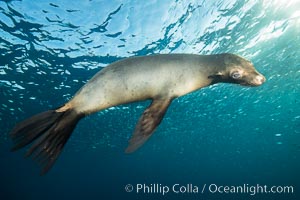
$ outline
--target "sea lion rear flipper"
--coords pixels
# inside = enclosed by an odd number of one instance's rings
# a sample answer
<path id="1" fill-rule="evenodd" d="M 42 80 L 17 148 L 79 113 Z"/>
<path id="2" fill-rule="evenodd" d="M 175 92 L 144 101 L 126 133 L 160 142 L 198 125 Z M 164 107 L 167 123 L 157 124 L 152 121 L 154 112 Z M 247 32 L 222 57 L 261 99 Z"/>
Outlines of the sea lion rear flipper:
<path id="1" fill-rule="evenodd" d="M 165 114 L 167 109 L 171 102 L 171 99 L 154 99 L 150 106 L 144 111 L 137 124 L 134 132 L 133 135 L 129 141 L 129 145 L 125 151 L 127 153 L 129 153 L 133 152 L 143 145 L 149 138 L 160 123 Z"/>
<path id="2" fill-rule="evenodd" d="M 36 115 L 28 119 L 23 121 L 16 125 L 14 129 L 11 131 L 10 136 L 14 142 L 14 146 L 11 151 L 17 150 L 33 142 L 33 144 L 27 152 L 26 156 L 33 156 L 33 159 L 37 161 L 42 167 L 41 175 L 46 173 L 53 165 L 62 151 L 63 148 L 76 126 L 79 120 L 84 116 L 72 109 L 68 109 L 60 111 L 63 107 L 59 109 L 55 110 L 50 110 Z"/>

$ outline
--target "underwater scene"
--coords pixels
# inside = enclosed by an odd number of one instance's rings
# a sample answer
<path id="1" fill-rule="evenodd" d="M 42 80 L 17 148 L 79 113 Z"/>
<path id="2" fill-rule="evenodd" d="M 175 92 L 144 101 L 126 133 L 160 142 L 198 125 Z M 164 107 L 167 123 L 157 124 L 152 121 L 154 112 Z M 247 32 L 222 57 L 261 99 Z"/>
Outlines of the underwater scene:
<path id="1" fill-rule="evenodd" d="M 42 0 L 0 0 L 0 199 L 5 200 L 104 199 L 195 199 L 203 200 L 220 199 L 300 199 L 300 0 L 151 0 L 147 1 L 127 0 Z M 266 82 L 258 87 L 247 87 L 235 84 L 221 83 L 215 84 L 174 99 L 161 122 L 149 140 L 137 151 L 129 154 L 125 151 L 139 118 L 152 101 L 148 100 L 114 106 L 88 116 L 80 120 L 53 167 L 45 175 L 40 175 L 41 167 L 31 158 L 24 156 L 30 145 L 11 153 L 13 143 L 9 134 L 16 124 L 38 113 L 57 108 L 69 101 L 83 85 L 98 72 L 110 64 L 129 57 L 159 54 L 174 54 L 178 53 L 205 55 L 228 53 L 236 54 L 251 61 L 259 72 L 265 76 Z"/>

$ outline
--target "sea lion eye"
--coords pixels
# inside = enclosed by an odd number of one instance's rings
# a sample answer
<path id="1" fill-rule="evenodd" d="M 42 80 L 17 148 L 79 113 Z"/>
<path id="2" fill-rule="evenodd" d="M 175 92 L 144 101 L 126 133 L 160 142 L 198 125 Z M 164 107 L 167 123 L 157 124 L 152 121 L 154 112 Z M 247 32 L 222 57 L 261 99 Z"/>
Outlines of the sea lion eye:
<path id="1" fill-rule="evenodd" d="M 240 73 L 236 71 L 237 72 L 233 72 L 231 76 L 232 76 L 233 79 L 238 79 L 242 76 L 241 75 Z"/>

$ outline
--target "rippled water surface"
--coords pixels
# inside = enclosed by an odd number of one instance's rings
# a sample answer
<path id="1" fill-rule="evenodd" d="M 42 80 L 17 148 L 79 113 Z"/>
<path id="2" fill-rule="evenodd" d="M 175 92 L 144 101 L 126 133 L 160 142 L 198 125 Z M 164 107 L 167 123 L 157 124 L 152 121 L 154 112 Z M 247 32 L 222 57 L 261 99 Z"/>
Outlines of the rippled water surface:
<path id="1" fill-rule="evenodd" d="M 173 184 L 178 183 L 238 185 L 244 184 L 293 185 L 295 194 L 262 194 L 256 199 L 296 199 L 300 189 L 299 177 L 300 157 L 300 0 L 264 0 L 250 1 L 238 0 L 213 1 L 171 0 L 155 1 L 59 0 L 45 1 L 30 0 L 0 1 L 0 159 L 1 163 L 0 178 L 0 199 L 139 199 L 143 198 L 216 199 L 248 199 L 249 195 L 190 194 L 162 196 L 158 194 L 142 195 L 124 192 L 125 184 L 150 183 Z M 12 144 L 7 134 L 16 123 L 39 112 L 59 106 L 71 98 L 78 89 L 97 72 L 110 63 L 127 57 L 160 53 L 179 53 L 212 54 L 229 52 L 241 55 L 252 61 L 258 70 L 267 77 L 267 82 L 261 87 L 249 88 L 226 84 L 220 84 L 212 86 L 174 100 L 162 123 L 153 136 L 139 151 L 131 155 L 125 155 L 123 151 L 139 117 L 149 102 L 134 103 L 111 108 L 88 117 L 80 122 L 53 169 L 45 177 L 38 176 L 39 169 L 36 164 L 22 157 L 23 151 L 16 153 L 8 152 Z"/>

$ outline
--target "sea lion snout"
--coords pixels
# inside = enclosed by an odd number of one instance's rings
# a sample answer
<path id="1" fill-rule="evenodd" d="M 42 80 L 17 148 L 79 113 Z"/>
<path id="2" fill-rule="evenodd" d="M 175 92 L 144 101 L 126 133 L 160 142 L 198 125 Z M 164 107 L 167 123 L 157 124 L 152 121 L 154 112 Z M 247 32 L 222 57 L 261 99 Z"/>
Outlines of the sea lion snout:
<path id="1" fill-rule="evenodd" d="M 259 86 L 263 84 L 266 80 L 266 78 L 261 74 L 257 72 L 253 72 L 255 73 L 248 73 L 248 75 L 246 75 L 238 81 L 237 79 L 237 83 L 241 84 L 241 85 L 253 87 Z"/>
<path id="2" fill-rule="evenodd" d="M 263 75 L 259 74 L 260 75 L 256 75 L 252 82 L 254 86 L 259 86 L 263 84 L 266 80 L 266 79 Z"/>

